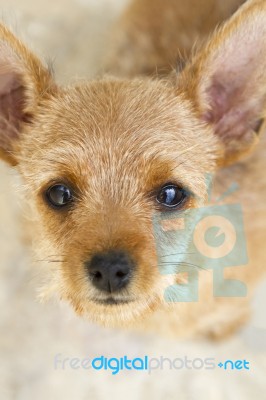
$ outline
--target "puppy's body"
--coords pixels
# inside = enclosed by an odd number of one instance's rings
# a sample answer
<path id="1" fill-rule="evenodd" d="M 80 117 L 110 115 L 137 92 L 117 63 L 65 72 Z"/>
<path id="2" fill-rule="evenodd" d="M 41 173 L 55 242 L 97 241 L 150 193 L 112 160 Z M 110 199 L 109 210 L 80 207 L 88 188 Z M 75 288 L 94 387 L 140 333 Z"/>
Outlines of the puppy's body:
<path id="1" fill-rule="evenodd" d="M 176 68 L 181 68 L 195 46 L 201 44 L 207 39 L 217 26 L 232 15 L 245 0 L 192 0 L 184 2 L 183 0 L 168 0 L 164 1 L 158 0 L 133 0 L 129 5 L 117 23 L 111 37 L 109 52 L 106 56 L 105 69 L 111 73 L 121 77 L 133 77 L 137 75 L 158 74 L 166 75 Z"/>
<path id="2" fill-rule="evenodd" d="M 260 280 L 265 271 L 264 241 L 265 237 L 265 180 L 262 173 L 265 167 L 265 138 L 256 146 L 263 129 L 260 122 L 265 118 L 266 68 L 266 6 L 263 0 L 250 0 L 191 60 L 180 75 L 173 73 L 161 80 L 143 78 L 122 80 L 109 78 L 68 88 L 57 87 L 49 73 L 33 55 L 3 27 L 1 31 L 0 62 L 1 124 L 0 145 L 1 157 L 16 167 L 23 177 L 25 194 L 33 209 L 37 227 L 42 229 L 36 236 L 37 246 L 43 257 L 52 262 L 53 270 L 47 274 L 48 292 L 55 291 L 72 303 L 78 313 L 106 325 L 131 326 L 145 325 L 151 329 L 155 326 L 175 335 L 200 334 L 222 336 L 234 329 L 247 317 L 250 297 L 256 282 Z M 225 201 L 242 204 L 249 258 L 248 266 L 230 267 L 225 269 L 225 277 L 239 279 L 248 286 L 248 295 L 244 297 L 213 297 L 213 273 L 198 268 L 200 289 L 198 302 L 168 304 L 164 299 L 165 288 L 184 281 L 176 274 L 162 275 L 159 270 L 152 218 L 169 209 L 164 190 L 169 190 L 181 199 L 174 207 L 180 214 L 204 206 L 207 198 L 206 175 L 217 173 L 214 198 L 227 190 L 231 182 L 239 183 L 239 190 Z M 224 11 L 218 13 L 220 20 L 226 17 L 240 2 L 224 2 Z M 182 245 L 177 243 L 179 252 L 187 252 L 189 237 L 184 235 Z M 122 67 L 126 75 L 133 73 L 119 58 L 117 72 Z M 140 73 L 150 71 L 141 61 L 134 71 Z M 137 2 L 131 10 L 133 14 L 141 4 Z M 235 165 L 219 171 L 222 166 L 231 163 Z M 216 17 L 206 27 L 216 25 Z M 154 57 L 152 63 L 164 65 Z M 171 59 L 166 55 L 166 66 Z M 191 43 L 186 50 L 190 53 Z"/>

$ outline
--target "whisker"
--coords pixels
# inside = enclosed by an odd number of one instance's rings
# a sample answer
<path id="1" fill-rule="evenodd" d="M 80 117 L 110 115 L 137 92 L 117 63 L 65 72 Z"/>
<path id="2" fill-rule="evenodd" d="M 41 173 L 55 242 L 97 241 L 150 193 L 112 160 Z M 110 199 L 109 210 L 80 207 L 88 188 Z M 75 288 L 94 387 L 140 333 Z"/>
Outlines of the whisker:
<path id="1" fill-rule="evenodd" d="M 39 260 L 33 260 L 33 262 L 40 262 L 55 263 L 63 263 L 67 261 L 63 260 L 52 260 L 46 259 L 43 259 Z"/>
<path id="2" fill-rule="evenodd" d="M 60 257 L 60 255 L 58 254 L 54 254 L 56 255 L 48 255 L 47 258 L 54 257 Z M 61 256 L 65 256 L 67 254 L 63 253 L 62 252 Z"/>
<path id="3" fill-rule="evenodd" d="M 174 253 L 168 254 L 161 256 L 160 257 L 162 258 L 170 256 L 179 255 L 193 254 L 197 254 L 194 252 L 181 252 L 179 253 Z"/>
<path id="4" fill-rule="evenodd" d="M 163 262 L 158 264 L 160 267 L 160 265 L 165 266 L 165 265 L 174 266 L 181 266 L 183 265 L 192 267 L 202 269 L 202 270 L 210 272 L 210 270 L 198 265 L 192 263 L 186 262 Z"/>
<path id="5" fill-rule="evenodd" d="M 185 154 L 191 150 L 200 146 L 199 145 L 198 143 L 186 149 L 182 152 L 178 154 L 178 157 L 184 154 Z"/>
<path id="6" fill-rule="evenodd" d="M 187 153 L 191 150 L 195 148 L 199 147 L 199 144 L 196 144 L 186 149 L 182 152 L 178 154 L 177 158 Z M 180 166 L 187 162 L 187 160 L 185 160 L 183 161 L 176 166 L 170 170 L 171 172 Z"/>

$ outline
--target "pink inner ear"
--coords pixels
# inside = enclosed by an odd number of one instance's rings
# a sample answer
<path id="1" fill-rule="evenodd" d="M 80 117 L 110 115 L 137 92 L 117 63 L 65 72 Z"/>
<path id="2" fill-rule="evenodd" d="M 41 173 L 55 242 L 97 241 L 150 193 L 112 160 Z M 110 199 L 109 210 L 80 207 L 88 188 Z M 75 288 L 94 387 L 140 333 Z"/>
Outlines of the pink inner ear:
<path id="1" fill-rule="evenodd" d="M 10 139 L 17 138 L 20 124 L 23 120 L 23 104 L 24 90 L 20 82 L 17 74 L 13 72 L 3 73 L 0 72 L 0 146 L 6 150 L 8 150 L 10 146 Z"/>
<path id="2" fill-rule="evenodd" d="M 12 148 L 11 143 L 12 139 L 17 138 L 19 133 L 21 123 L 24 119 L 24 115 L 23 111 L 25 98 L 25 90 L 24 90 L 21 77 L 24 70 L 21 59 L 16 53 L 8 42 L 3 39 L 0 42 L 0 148 L 8 151 Z"/>
<path id="3" fill-rule="evenodd" d="M 254 94 L 250 89 L 247 84 L 236 77 L 234 79 L 228 74 L 226 83 L 226 78 L 223 79 L 223 83 L 220 83 L 216 77 L 212 79 L 212 83 L 206 93 L 211 108 L 202 116 L 205 121 L 214 125 L 215 133 L 223 139 L 239 140 L 252 130 L 256 130 L 260 118 L 261 104 L 261 99 L 253 98 Z"/>
<path id="4" fill-rule="evenodd" d="M 6 94 L 7 94 L 13 90 L 18 88 L 20 85 L 17 79 L 16 78 L 16 74 L 13 72 L 6 73 L 8 72 L 4 73 L 0 73 L 0 95 L 2 96 Z"/>
<path id="5" fill-rule="evenodd" d="M 226 112 L 228 108 L 228 103 L 227 105 L 228 98 L 228 94 L 226 88 L 222 86 L 219 82 L 215 82 L 215 79 L 213 79 L 213 83 L 207 91 L 207 95 L 210 106 L 210 109 L 205 113 L 203 117 L 206 122 L 215 123 L 213 122 L 218 122 Z"/>
<path id="6" fill-rule="evenodd" d="M 216 134 L 223 139 L 240 141 L 241 138 L 245 139 L 250 136 L 252 130 L 256 130 L 265 105 L 266 63 L 265 65 L 266 37 L 265 8 L 259 12 L 246 12 L 242 19 L 232 19 L 219 34 L 219 41 L 215 36 L 204 55 L 202 73 L 205 77 L 200 81 L 199 95 L 203 98 L 205 110 L 203 118 L 206 122 L 211 123 Z"/>

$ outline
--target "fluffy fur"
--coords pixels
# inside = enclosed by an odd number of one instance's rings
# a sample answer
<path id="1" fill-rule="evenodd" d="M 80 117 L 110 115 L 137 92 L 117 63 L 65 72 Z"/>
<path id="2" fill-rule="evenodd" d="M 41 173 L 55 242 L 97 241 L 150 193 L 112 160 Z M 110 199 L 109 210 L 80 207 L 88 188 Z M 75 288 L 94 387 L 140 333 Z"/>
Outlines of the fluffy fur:
<path id="1" fill-rule="evenodd" d="M 219 28 L 201 50 L 194 55 L 180 74 L 173 72 L 163 79 L 148 78 L 120 79 L 109 77 L 71 87 L 63 88 L 56 85 L 50 73 L 32 53 L 3 26 L 0 32 L 0 77 L 1 115 L 0 156 L 16 168 L 22 176 L 25 197 L 32 207 L 35 220 L 35 245 L 43 259 L 51 261 L 51 271 L 47 271 L 47 292 L 56 292 L 69 301 L 79 314 L 106 325 L 154 327 L 178 335 L 195 333 L 220 337 L 233 330 L 247 318 L 253 287 L 265 271 L 265 257 L 264 253 L 265 229 L 263 225 L 266 212 L 263 202 L 266 192 L 263 174 L 265 167 L 265 139 L 258 140 L 258 132 L 265 115 L 266 95 L 266 5 L 264 0 L 249 0 L 226 24 Z M 154 192 L 168 181 L 180 183 L 195 195 L 186 203 L 185 208 L 199 207 L 207 202 L 206 174 L 215 172 L 217 176 L 215 191 L 222 194 L 231 180 L 238 182 L 241 188 L 230 201 L 239 201 L 243 206 L 250 262 L 248 266 L 226 269 L 226 276 L 242 280 L 248 285 L 249 295 L 244 298 L 214 298 L 212 294 L 212 275 L 207 271 L 200 271 L 200 299 L 197 303 L 167 304 L 163 298 L 164 288 L 180 279 L 175 275 L 164 276 L 159 273 L 151 217 L 158 212 Z M 104 295 L 92 286 L 86 274 L 83 263 L 97 252 L 117 248 L 125 250 L 136 260 L 137 268 L 130 285 L 114 298 L 129 300 L 128 304 L 104 305 L 95 303 L 94 299 L 105 299 Z M 73 207 L 69 210 L 56 211 L 47 205 L 44 196 L 46 190 L 53 182 L 66 182 L 74 189 L 76 197 Z M 220 21 L 230 14 L 241 1 L 229 1 L 211 18 L 206 7 L 209 23 L 203 23 L 189 38 L 188 52 L 197 34 L 202 38 Z M 139 50 L 143 57 L 142 66 L 131 71 L 145 72 L 162 63 L 157 60 L 165 56 L 166 66 L 176 54 L 172 46 L 177 37 L 174 32 L 170 48 L 166 42 L 159 56 L 156 49 L 154 59 L 147 56 L 147 69 L 143 68 L 145 51 Z M 185 37 L 197 17 L 192 13 L 192 0 L 188 10 L 176 2 L 169 2 L 164 12 L 173 10 L 176 16 L 185 15 L 182 27 Z M 131 30 L 131 15 L 139 12 L 140 2 L 136 0 L 122 21 L 130 21 L 127 29 Z M 118 70 L 131 75 L 121 53 L 115 51 Z M 151 17 L 144 20 L 157 21 L 156 12 L 151 7 Z M 202 1 L 199 13 L 204 11 L 204 6 L 214 2 Z M 221 166 L 237 163 L 222 170 Z M 174 30 L 173 24 L 167 27 Z"/>

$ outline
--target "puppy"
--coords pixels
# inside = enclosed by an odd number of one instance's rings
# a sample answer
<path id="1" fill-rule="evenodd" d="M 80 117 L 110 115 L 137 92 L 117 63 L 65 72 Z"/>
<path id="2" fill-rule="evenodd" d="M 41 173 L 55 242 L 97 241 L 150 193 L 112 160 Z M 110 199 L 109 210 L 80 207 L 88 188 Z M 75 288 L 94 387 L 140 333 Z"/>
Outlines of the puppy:
<path id="1" fill-rule="evenodd" d="M 266 155 L 265 140 L 262 135 L 266 103 L 266 4 L 264 0 L 249 0 L 229 19 L 191 59 L 181 73 L 171 72 L 167 78 L 161 79 L 148 78 L 120 79 L 109 77 L 67 88 L 59 87 L 48 69 L 5 27 L 1 26 L 0 59 L 0 93 L 1 103 L 0 152 L 1 158 L 17 169 L 23 180 L 22 190 L 26 201 L 31 206 L 35 223 L 35 247 L 52 268 L 46 270 L 46 294 L 56 292 L 63 299 L 69 301 L 80 315 L 107 326 L 143 327 L 175 335 L 199 335 L 222 337 L 231 332 L 246 320 L 249 313 L 249 301 L 256 283 L 261 280 L 265 271 L 265 197 L 266 191 L 264 174 Z M 171 224 L 171 215 L 180 217 L 207 204 L 209 189 L 206 178 L 214 173 L 216 177 L 214 184 L 214 199 L 226 191 L 232 182 L 238 182 L 239 190 L 227 198 L 227 202 L 242 204 L 248 259 L 242 266 L 229 265 L 224 271 L 224 278 L 239 281 L 246 285 L 247 293 L 229 295 L 213 294 L 213 277 L 215 272 L 186 261 L 191 237 L 185 233 L 173 246 L 173 253 L 184 254 L 184 259 L 178 259 L 171 273 L 163 274 L 160 267 L 163 263 L 157 248 L 164 245 L 165 233 Z M 198 283 L 198 298 L 191 292 L 186 301 L 172 301 L 164 296 L 168 287 L 177 286 L 177 294 L 182 292 L 192 267 Z M 157 229 L 156 221 L 167 214 L 166 229 Z M 182 263 L 190 267 L 184 271 Z"/>

